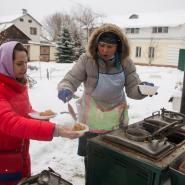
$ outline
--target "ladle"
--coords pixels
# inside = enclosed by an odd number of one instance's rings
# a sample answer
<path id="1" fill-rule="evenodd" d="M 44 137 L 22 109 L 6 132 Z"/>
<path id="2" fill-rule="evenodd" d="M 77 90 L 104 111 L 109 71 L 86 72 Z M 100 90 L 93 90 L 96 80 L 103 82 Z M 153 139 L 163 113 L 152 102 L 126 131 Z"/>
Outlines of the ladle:
<path id="1" fill-rule="evenodd" d="M 77 117 L 72 105 L 68 102 L 68 110 L 71 116 L 75 122 L 76 124 L 77 120 Z"/>

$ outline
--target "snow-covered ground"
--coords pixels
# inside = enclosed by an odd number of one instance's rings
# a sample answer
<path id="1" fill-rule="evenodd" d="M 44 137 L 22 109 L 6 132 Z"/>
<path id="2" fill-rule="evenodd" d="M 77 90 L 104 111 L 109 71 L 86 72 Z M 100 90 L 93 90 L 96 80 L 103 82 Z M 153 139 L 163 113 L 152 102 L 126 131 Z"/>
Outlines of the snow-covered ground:
<path id="1" fill-rule="evenodd" d="M 30 150 L 32 162 L 32 171 L 34 175 L 49 167 L 53 168 L 57 172 L 61 174 L 63 178 L 73 183 L 73 185 L 84 185 L 84 167 L 83 158 L 77 155 L 78 139 L 74 140 L 65 139 L 61 138 L 54 138 L 51 142 L 31 141 L 31 145 Z M 38 111 L 43 111 L 47 109 L 52 109 L 53 111 L 58 113 L 57 117 L 50 120 L 59 124 L 69 124 L 73 123 L 73 120 L 68 113 L 60 114 L 60 112 L 67 111 L 67 105 L 65 104 L 57 98 L 57 85 L 59 81 L 63 78 L 66 73 L 74 64 L 62 64 L 39 62 L 30 62 L 29 65 L 38 67 L 38 70 L 28 70 L 28 74 L 38 82 L 33 88 L 29 89 L 30 100 L 34 109 Z M 142 100 L 136 100 L 128 99 L 129 108 L 130 124 L 140 120 L 152 114 L 152 112 L 157 111 L 161 108 L 171 109 L 172 105 L 168 101 L 173 94 L 176 86 L 183 81 L 183 77 L 184 73 L 180 71 L 175 68 L 163 67 L 136 66 L 138 74 L 140 75 L 141 80 L 145 81 L 152 82 L 159 87 L 158 91 L 158 95 L 152 97 L 148 97 Z M 83 90 L 83 86 L 80 86 L 78 90 L 75 94 L 78 96 L 82 95 Z M 76 99 L 70 100 L 74 108 Z M 47 79 L 47 69 L 49 73 L 49 79 Z"/>

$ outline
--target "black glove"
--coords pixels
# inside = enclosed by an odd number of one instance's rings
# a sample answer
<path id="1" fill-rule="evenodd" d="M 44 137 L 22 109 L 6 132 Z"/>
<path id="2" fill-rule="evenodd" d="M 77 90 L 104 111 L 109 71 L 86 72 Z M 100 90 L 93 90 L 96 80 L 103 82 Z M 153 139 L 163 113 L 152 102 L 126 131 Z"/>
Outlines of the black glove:
<path id="1" fill-rule="evenodd" d="M 138 85 L 143 85 L 154 86 L 154 84 L 149 82 L 142 82 Z"/>

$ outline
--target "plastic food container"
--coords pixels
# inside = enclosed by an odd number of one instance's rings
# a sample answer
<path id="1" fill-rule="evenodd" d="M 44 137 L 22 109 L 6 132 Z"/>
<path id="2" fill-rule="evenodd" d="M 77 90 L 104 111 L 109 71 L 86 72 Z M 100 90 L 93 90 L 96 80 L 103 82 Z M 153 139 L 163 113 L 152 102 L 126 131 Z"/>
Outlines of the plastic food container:
<path id="1" fill-rule="evenodd" d="M 140 92 L 144 95 L 155 95 L 156 94 L 159 87 L 157 86 L 142 85 L 138 85 L 139 87 Z"/>

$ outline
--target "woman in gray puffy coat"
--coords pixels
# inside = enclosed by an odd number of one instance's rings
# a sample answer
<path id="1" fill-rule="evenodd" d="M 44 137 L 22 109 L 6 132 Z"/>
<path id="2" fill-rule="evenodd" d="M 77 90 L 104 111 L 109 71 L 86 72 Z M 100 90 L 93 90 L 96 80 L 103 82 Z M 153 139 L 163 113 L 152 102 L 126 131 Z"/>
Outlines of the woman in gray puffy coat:
<path id="1" fill-rule="evenodd" d="M 112 24 L 104 24 L 93 32 L 89 40 L 88 49 L 86 53 L 81 55 L 77 63 L 73 67 L 65 76 L 63 80 L 58 85 L 58 97 L 64 102 L 69 101 L 72 97 L 72 95 L 83 81 L 84 85 L 84 92 L 82 97 L 78 101 L 78 106 L 77 107 L 79 115 L 79 121 L 88 125 L 89 127 L 89 132 L 79 139 L 79 145 L 78 154 L 82 156 L 86 156 L 86 147 L 87 139 L 102 133 L 107 133 L 117 128 L 121 125 L 128 124 L 128 118 L 126 97 L 125 92 L 129 98 L 136 99 L 141 99 L 147 96 L 142 95 L 138 89 L 138 86 L 141 82 L 137 73 L 135 66 L 129 56 L 129 45 L 127 39 L 120 28 Z"/>

